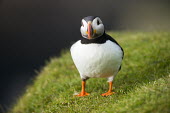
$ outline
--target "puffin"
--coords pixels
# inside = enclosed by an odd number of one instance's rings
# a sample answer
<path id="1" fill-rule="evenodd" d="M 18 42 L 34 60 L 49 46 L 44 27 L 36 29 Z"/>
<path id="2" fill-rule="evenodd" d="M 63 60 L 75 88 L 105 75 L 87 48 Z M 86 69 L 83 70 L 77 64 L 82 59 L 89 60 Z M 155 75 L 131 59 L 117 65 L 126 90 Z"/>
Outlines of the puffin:
<path id="1" fill-rule="evenodd" d="M 80 97 L 89 95 L 90 94 L 85 91 L 86 80 L 90 78 L 107 78 L 108 84 L 109 82 L 109 88 L 107 92 L 100 95 L 104 96 L 108 96 L 113 94 L 116 93 L 112 91 L 113 80 L 119 71 L 120 71 L 122 62 L 124 56 L 124 52 L 123 49 L 114 38 L 105 33 L 105 31 L 103 23 L 99 17 L 97 16 L 87 16 L 82 19 L 81 22 L 80 33 L 81 31 L 82 38 L 73 44 L 70 49 L 72 59 L 80 75 L 82 82 L 82 89 L 80 93 L 76 95 Z"/>

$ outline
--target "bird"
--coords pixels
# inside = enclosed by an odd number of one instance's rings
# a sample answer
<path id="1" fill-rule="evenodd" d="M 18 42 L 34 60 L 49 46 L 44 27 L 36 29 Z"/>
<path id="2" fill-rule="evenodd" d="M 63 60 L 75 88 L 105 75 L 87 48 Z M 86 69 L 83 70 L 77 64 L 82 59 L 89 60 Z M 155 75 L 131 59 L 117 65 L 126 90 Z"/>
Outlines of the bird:
<path id="1" fill-rule="evenodd" d="M 86 80 L 90 78 L 107 78 L 109 84 L 109 88 L 107 92 L 100 95 L 104 96 L 108 96 L 113 94 L 116 93 L 112 91 L 113 84 L 113 80 L 121 68 L 122 62 L 124 56 L 124 52 L 123 49 L 114 38 L 105 33 L 104 25 L 100 17 L 96 16 L 86 16 L 88 17 L 84 17 L 81 21 L 81 25 L 80 30 L 82 37 L 76 42 L 71 46 L 70 50 L 72 59 L 80 75 L 82 82 L 82 88 L 80 93 L 75 96 L 81 97 L 89 95 L 91 95 L 85 91 Z"/>

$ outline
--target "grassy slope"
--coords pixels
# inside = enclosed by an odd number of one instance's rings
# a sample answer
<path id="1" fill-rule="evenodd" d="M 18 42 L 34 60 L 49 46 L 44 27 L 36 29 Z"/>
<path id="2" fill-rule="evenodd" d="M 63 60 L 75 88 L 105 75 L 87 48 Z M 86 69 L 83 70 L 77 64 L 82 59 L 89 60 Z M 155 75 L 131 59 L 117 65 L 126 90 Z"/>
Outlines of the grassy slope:
<path id="1" fill-rule="evenodd" d="M 105 78 L 92 78 L 87 81 L 87 90 L 91 95 L 86 97 L 80 98 L 73 96 L 73 94 L 81 90 L 81 80 L 77 71 L 73 63 L 69 52 L 67 51 L 62 54 L 60 58 L 52 58 L 50 62 L 45 66 L 35 79 L 32 85 L 28 87 L 25 93 L 12 108 L 12 113 L 44 113 L 61 112 L 65 113 L 70 112 L 88 112 L 97 113 L 101 112 L 105 113 L 109 112 L 124 113 L 128 112 L 131 113 L 138 113 L 136 112 L 145 113 L 153 112 L 156 113 L 166 113 L 170 112 L 170 96 L 167 94 L 170 94 L 170 33 L 166 32 L 154 32 L 150 33 L 130 32 L 118 32 L 114 33 L 110 32 L 110 36 L 116 37 L 116 39 L 124 49 L 125 53 L 122 69 L 116 77 L 114 83 L 114 91 L 117 92 L 116 94 L 108 97 L 103 97 L 99 95 L 107 91 L 108 85 Z"/>

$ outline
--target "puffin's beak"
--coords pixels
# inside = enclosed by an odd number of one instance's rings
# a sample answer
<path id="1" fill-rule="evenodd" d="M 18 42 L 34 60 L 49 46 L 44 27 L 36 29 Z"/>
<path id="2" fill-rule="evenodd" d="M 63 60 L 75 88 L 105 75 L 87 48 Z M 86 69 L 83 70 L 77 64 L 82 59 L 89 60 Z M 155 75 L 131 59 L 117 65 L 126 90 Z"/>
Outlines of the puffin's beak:
<path id="1" fill-rule="evenodd" d="M 88 24 L 87 32 L 88 36 L 88 39 L 91 39 L 93 34 L 93 29 L 91 25 L 91 21 L 89 21 Z"/>

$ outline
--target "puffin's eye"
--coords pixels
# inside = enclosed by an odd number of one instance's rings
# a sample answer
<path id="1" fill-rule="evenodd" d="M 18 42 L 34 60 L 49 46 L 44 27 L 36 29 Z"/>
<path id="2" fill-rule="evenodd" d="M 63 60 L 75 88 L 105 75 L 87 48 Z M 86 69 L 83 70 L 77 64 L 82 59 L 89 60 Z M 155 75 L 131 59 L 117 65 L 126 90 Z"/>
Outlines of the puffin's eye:
<path id="1" fill-rule="evenodd" d="M 101 24 L 100 23 L 98 19 L 97 21 L 97 25 Z"/>

